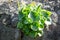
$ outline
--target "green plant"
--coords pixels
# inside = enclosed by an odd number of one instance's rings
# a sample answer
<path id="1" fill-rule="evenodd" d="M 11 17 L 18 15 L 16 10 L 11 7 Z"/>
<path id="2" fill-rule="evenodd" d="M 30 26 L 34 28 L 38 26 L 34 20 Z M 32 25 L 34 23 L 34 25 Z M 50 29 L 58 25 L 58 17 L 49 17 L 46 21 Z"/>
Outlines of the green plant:
<path id="1" fill-rule="evenodd" d="M 51 20 L 50 19 L 51 12 L 44 9 L 42 9 L 40 5 L 36 5 L 32 6 L 33 5 L 29 4 L 24 6 L 19 10 L 19 14 L 18 18 L 19 16 L 19 21 L 17 25 L 17 28 L 21 30 L 25 35 L 30 35 L 28 36 L 35 37 L 39 35 L 40 36 L 44 35 L 43 34 L 43 32 L 45 21 Z"/>

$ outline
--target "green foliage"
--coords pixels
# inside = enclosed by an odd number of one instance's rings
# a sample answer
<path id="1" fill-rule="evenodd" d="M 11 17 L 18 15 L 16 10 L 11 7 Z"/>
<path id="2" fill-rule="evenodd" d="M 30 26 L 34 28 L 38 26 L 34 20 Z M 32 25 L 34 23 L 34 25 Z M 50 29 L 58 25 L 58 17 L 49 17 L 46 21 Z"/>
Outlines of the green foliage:
<path id="1" fill-rule="evenodd" d="M 17 25 L 17 28 L 21 30 L 22 30 L 22 32 L 26 35 L 30 35 L 28 36 L 35 37 L 39 35 L 40 36 L 44 35 L 43 34 L 43 32 L 45 21 L 48 21 L 49 17 L 50 19 L 51 12 L 46 10 L 42 9 L 40 5 L 36 5 L 32 6 L 29 4 L 27 5 L 26 5 L 19 10 L 19 21 Z"/>

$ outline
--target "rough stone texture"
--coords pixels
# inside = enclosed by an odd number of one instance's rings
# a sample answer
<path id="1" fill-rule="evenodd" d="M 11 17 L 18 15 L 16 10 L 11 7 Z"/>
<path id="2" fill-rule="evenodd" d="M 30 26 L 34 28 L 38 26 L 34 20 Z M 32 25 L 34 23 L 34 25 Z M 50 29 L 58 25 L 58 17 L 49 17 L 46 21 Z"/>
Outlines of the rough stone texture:
<path id="1" fill-rule="evenodd" d="M 4 23 L 3 24 L 11 27 L 11 26 L 15 28 L 16 28 L 16 27 L 18 20 L 18 14 L 17 5 L 15 1 L 10 3 L 6 2 L 5 2 L 1 5 L 0 6 L 0 22 Z"/>
<path id="2" fill-rule="evenodd" d="M 17 25 L 16 25 L 18 21 L 18 15 L 17 14 L 18 14 L 18 10 L 17 10 L 18 8 L 17 8 L 17 3 L 16 3 L 16 0 L 12 0 L 11 2 L 7 0 L 0 0 L 0 22 L 2 22 L 0 23 L 0 40 L 17 40 L 18 39 L 18 40 L 21 40 L 20 38 L 21 38 L 19 32 L 17 29 L 13 29 L 16 28 Z M 49 31 L 44 29 L 44 35 L 42 39 L 39 37 L 35 39 L 31 38 L 27 36 L 24 36 L 22 33 L 23 37 L 22 37 L 22 40 L 60 40 L 60 0 L 48 0 L 49 2 L 48 2 L 45 0 L 46 2 L 43 3 L 44 5 L 43 8 L 45 8 L 46 10 L 49 10 L 52 11 L 53 14 L 52 15 L 51 18 L 52 18 L 52 25 L 49 26 Z M 39 0 L 34 0 L 38 2 Z M 42 3 L 44 0 L 41 1 Z M 30 2 L 29 0 L 28 1 Z M 1 24 L 1 23 L 3 23 Z M 26 1 L 26 0 L 25 0 Z M 2 25 L 3 24 L 3 25 Z M 19 35 L 19 36 L 18 35 Z"/>
<path id="3" fill-rule="evenodd" d="M 51 13 L 53 13 L 51 17 L 52 19 L 52 25 L 49 26 L 49 30 L 50 31 L 46 30 L 44 32 L 43 40 L 60 40 L 60 12 L 56 7 L 56 10 Z"/>
<path id="4" fill-rule="evenodd" d="M 19 30 L 7 27 L 5 27 L 1 22 L 0 24 L 0 40 L 17 40 L 21 38 L 21 33 L 20 34 Z M 19 36 L 20 38 L 18 38 Z"/>
<path id="5" fill-rule="evenodd" d="M 44 29 L 44 33 L 43 40 L 56 40 L 56 33 L 57 33 L 55 28 L 58 27 L 54 24 L 53 24 L 49 26 L 49 31 Z"/>
<path id="6" fill-rule="evenodd" d="M 22 39 L 23 40 L 42 40 L 42 37 L 30 38 L 32 37 L 26 36 L 24 35 Z"/>
<path id="7" fill-rule="evenodd" d="M 17 5 L 15 1 L 10 3 L 9 4 L 8 0 L 0 0 L 0 4 L 1 3 L 0 6 L 0 40 L 21 40 L 21 35 L 20 31 L 16 29 L 18 20 L 18 16 L 17 13 L 18 15 L 17 9 Z M 1 1 L 2 1 L 3 2 L 1 2 Z"/>
<path id="8" fill-rule="evenodd" d="M 45 29 L 44 28 L 44 33 L 43 40 L 60 40 L 60 7 L 59 3 L 60 5 L 59 1 L 57 4 L 55 1 L 53 6 L 52 3 L 54 2 L 51 1 L 47 4 L 45 5 L 49 5 L 51 8 L 46 7 L 46 9 L 50 10 L 49 9 L 52 11 L 51 19 L 52 17 L 52 25 L 49 26 L 49 31 Z M 53 10 L 50 9 L 53 8 Z M 59 0 L 55 0 L 57 1 Z"/>
<path id="9" fill-rule="evenodd" d="M 58 19 L 58 23 L 60 26 L 60 10 L 57 11 Z"/>

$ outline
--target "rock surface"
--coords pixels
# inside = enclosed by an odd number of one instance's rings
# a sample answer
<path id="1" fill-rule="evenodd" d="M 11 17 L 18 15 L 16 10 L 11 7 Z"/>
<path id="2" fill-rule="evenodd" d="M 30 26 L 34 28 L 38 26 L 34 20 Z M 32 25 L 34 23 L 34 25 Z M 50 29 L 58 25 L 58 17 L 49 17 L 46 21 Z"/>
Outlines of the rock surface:
<path id="1" fill-rule="evenodd" d="M 5 27 L 1 22 L 0 24 L 0 40 L 17 40 L 21 38 L 21 33 L 20 34 L 19 30 L 7 27 Z M 18 38 L 19 36 L 20 38 Z"/>
<path id="2" fill-rule="evenodd" d="M 16 0 L 10 0 L 12 1 L 6 0 L 0 0 L 0 40 L 21 40 L 21 33 L 16 29 L 18 20 L 18 10 Z M 35 0 L 33 1 L 42 2 L 44 4 L 43 9 L 44 7 L 47 11 L 48 10 L 52 12 L 52 17 L 51 15 L 52 21 L 52 25 L 49 26 L 49 29 L 50 31 L 44 29 L 44 37 L 43 35 L 42 39 L 39 38 L 41 37 L 39 37 L 35 39 L 25 36 L 22 34 L 23 35 L 22 40 L 56 40 L 60 40 L 60 0 L 46 0 L 38 1 L 40 0 Z M 27 1 L 32 2 L 30 0 Z M 26 1 L 27 0 L 25 0 L 25 1 Z M 20 0 L 20 2 L 21 2 L 21 1 Z"/>
<path id="3" fill-rule="evenodd" d="M 1 2 L 0 7 L 0 40 L 21 40 L 21 35 L 20 31 L 16 29 L 18 20 L 18 14 L 17 16 L 18 11 L 17 13 L 17 7 L 15 1 L 10 4 L 8 1 L 9 0 L 0 0 L 0 4 Z"/>

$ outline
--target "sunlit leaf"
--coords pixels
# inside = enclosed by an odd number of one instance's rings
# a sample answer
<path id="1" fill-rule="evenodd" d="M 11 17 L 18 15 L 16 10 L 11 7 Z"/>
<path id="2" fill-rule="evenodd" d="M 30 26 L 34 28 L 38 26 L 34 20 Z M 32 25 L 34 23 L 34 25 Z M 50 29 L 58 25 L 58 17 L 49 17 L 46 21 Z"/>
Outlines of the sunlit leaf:
<path id="1" fill-rule="evenodd" d="M 33 2 L 34 3 L 28 4 L 22 7 L 19 11 L 19 17 L 18 15 L 19 21 L 17 25 L 18 29 L 19 29 L 26 35 L 28 35 L 34 38 L 35 37 L 44 35 L 43 34 L 43 30 L 46 22 L 47 25 L 46 21 L 50 21 L 51 12 L 41 8 L 41 5 L 37 5 Z"/>

